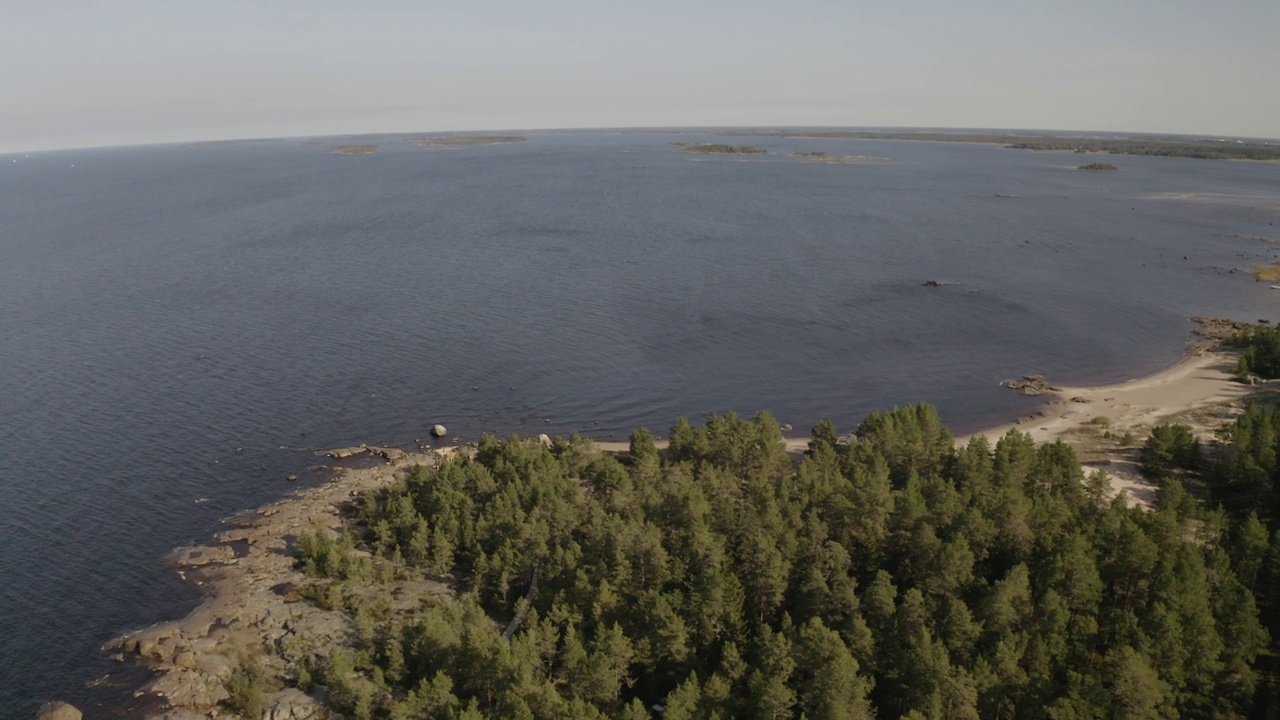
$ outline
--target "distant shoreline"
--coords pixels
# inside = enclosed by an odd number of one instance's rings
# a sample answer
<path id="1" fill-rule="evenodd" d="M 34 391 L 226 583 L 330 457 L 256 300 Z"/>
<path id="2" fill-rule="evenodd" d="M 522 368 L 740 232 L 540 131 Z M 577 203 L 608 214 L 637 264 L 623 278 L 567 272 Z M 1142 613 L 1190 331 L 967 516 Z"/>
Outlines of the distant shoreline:
<path id="1" fill-rule="evenodd" d="M 819 131 L 801 135 L 781 131 L 726 133 L 725 136 L 759 136 L 814 140 L 888 140 L 974 143 L 1000 145 L 1005 148 L 1041 152 L 1067 152 L 1079 154 L 1098 154 L 1226 160 L 1280 161 L 1280 144 L 1265 141 L 1192 138 L 1178 136 L 1088 137 L 1065 134 L 1042 133 L 962 132 L 901 132 L 846 130 Z"/>
<path id="2" fill-rule="evenodd" d="M 1102 131 L 1061 131 L 1026 129 L 1005 129 L 929 128 L 921 127 L 873 129 L 832 126 L 817 127 L 699 126 L 670 126 L 666 127 L 612 127 L 516 128 L 482 131 L 432 131 L 339 133 L 331 135 L 284 135 L 264 137 L 224 138 L 194 138 L 186 140 L 142 142 L 111 142 L 95 145 L 52 147 L 14 147 L 0 150 L 0 156 L 151 146 L 193 148 L 268 142 L 378 142 L 414 137 L 494 134 L 498 133 L 559 135 L 576 133 L 587 134 L 647 134 L 651 135 L 694 134 L 728 136 L 762 136 L 817 140 L 830 139 L 867 139 L 978 143 L 987 144 L 1020 143 L 1041 139 L 1060 141 L 1080 140 L 1092 142 L 1112 141 L 1186 144 L 1207 142 L 1211 148 L 1236 150 L 1243 145 L 1274 150 L 1274 157 L 1251 159 L 1265 162 L 1280 161 L 1280 138 L 1250 138 L 1180 134 L 1138 133 L 1121 133 Z M 1065 148 L 1019 148 L 1040 152 L 1074 152 Z M 1090 154 L 1110 154 L 1100 150 L 1085 150 Z"/>

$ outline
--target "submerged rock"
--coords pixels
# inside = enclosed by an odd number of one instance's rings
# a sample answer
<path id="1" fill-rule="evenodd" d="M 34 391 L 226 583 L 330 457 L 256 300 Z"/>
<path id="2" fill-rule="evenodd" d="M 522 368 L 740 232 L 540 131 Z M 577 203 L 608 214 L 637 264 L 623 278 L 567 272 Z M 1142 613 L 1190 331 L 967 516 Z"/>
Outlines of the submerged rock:
<path id="1" fill-rule="evenodd" d="M 40 709 L 37 715 L 37 720 L 82 720 L 83 716 L 82 712 L 73 706 L 63 701 L 56 701 L 45 703 Z"/>
<path id="2" fill-rule="evenodd" d="M 235 560 L 235 552 L 233 548 L 223 545 L 218 546 L 198 546 L 178 548 L 171 552 L 167 559 L 170 565 L 177 567 L 196 567 L 211 564 L 226 564 Z"/>

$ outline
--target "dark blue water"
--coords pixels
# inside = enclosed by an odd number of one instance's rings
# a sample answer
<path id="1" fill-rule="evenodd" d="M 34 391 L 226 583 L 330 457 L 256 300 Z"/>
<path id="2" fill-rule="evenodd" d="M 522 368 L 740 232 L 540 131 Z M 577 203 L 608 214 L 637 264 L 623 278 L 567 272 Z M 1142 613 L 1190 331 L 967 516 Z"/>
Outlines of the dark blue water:
<path id="1" fill-rule="evenodd" d="M 1002 378 L 1038 371 L 1064 383 L 1118 381 L 1159 369 L 1180 357 L 1195 314 L 1274 318 L 1280 294 L 1242 272 L 1279 248 L 1235 235 L 1280 236 L 1280 165 L 1153 158 L 1112 157 L 1120 173 L 1074 172 L 1079 156 L 1029 153 L 978 145 L 859 141 L 749 140 L 783 154 L 799 149 L 892 158 L 874 165 L 813 165 L 778 157 L 739 160 L 678 154 L 667 142 L 711 137 L 604 133 L 539 135 L 522 144 L 430 151 L 390 141 L 376 155 L 346 157 L 294 142 L 65 152 L 0 157 L 0 717 L 29 717 L 39 701 L 59 696 L 95 710 L 118 705 L 131 687 L 84 685 L 112 669 L 97 647 L 118 632 L 186 613 L 196 597 L 157 562 L 173 545 L 209 537 L 221 518 L 286 492 L 283 476 L 318 462 L 311 450 L 362 442 L 410 445 L 435 421 L 472 440 L 481 432 L 570 432 L 615 438 L 642 424 L 662 433 L 678 415 L 767 409 L 802 432 L 823 417 L 849 431 L 868 410 L 928 399 L 960 431 L 1013 419 L 1033 402 L 996 387 Z M 1206 201 L 1145 200 L 1154 193 L 1217 193 Z"/>

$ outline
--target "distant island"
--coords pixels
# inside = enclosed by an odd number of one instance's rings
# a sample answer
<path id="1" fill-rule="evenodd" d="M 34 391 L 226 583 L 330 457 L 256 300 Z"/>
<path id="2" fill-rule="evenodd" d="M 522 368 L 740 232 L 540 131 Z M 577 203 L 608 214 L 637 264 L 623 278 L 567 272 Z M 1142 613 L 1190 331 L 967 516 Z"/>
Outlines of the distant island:
<path id="1" fill-rule="evenodd" d="M 1223 159 L 1280 161 L 1280 143 L 1239 139 L 1211 139 L 1180 136 L 1142 135 L 1138 136 L 1086 137 L 1031 132 L 1020 134 L 1011 132 L 989 133 L 835 130 L 792 131 L 779 130 L 756 132 L 734 132 L 733 135 L 823 139 L 857 139 L 984 143 L 999 144 L 1007 148 L 1040 151 L 1179 157 L 1206 159 Z"/>
<path id="2" fill-rule="evenodd" d="M 376 153 L 378 149 L 378 145 L 346 145 L 336 147 L 331 150 L 331 154 L 342 155 L 364 155 Z"/>
<path id="3" fill-rule="evenodd" d="M 1261 281 L 1274 282 L 1280 281 L 1280 262 L 1275 263 L 1263 263 L 1253 265 L 1251 273 L 1255 278 Z"/>
<path id="4" fill-rule="evenodd" d="M 757 147 L 746 145 L 710 144 L 690 144 L 683 146 L 682 152 L 692 153 L 713 154 L 767 154 L 768 151 Z"/>
<path id="5" fill-rule="evenodd" d="M 1118 171 L 1118 167 L 1112 164 L 1106 163 L 1091 163 L 1079 166 L 1075 169 L 1086 171 Z"/>
<path id="6" fill-rule="evenodd" d="M 792 157 L 799 158 L 809 162 L 814 162 L 826 164 L 860 164 L 886 162 L 889 158 L 858 155 L 854 156 L 843 156 L 829 155 L 823 151 L 797 151 L 792 153 Z"/>
<path id="7" fill-rule="evenodd" d="M 474 135 L 476 136 L 413 137 L 405 138 L 406 142 L 421 147 L 458 147 L 480 145 L 488 145 L 526 142 L 528 138 L 519 136 Z"/>

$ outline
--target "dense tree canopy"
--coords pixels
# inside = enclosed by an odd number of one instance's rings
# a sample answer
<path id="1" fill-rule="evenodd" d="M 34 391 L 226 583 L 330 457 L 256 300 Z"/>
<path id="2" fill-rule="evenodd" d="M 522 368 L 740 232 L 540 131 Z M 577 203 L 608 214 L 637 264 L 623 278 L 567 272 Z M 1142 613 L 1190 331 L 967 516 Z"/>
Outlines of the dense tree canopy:
<path id="1" fill-rule="evenodd" d="M 361 512 L 365 538 L 299 538 L 299 557 L 318 579 L 312 597 L 352 613 L 360 630 L 355 647 L 315 659 L 302 681 L 326 683 L 333 703 L 358 718 L 653 718 L 674 720 L 722 718 L 1243 718 L 1268 703 L 1257 660 L 1270 644 L 1258 604 L 1273 614 L 1280 549 L 1268 526 L 1275 514 L 1245 511 L 1275 489 L 1277 434 L 1277 415 L 1254 410 L 1229 437 L 1230 451 L 1207 473 L 1251 477 L 1241 489 L 1223 480 L 1240 512 L 1210 512 L 1176 482 L 1163 485 L 1157 509 L 1146 511 L 1106 497 L 1106 477 L 1085 478 L 1074 452 L 1064 444 L 1037 445 L 1014 430 L 993 445 L 980 436 L 959 449 L 931 407 L 923 405 L 870 415 L 845 443 L 829 422 L 814 428 L 808 453 L 798 465 L 787 455 L 777 422 L 768 415 L 715 417 L 697 429 L 681 419 L 662 454 L 648 431 L 636 431 L 624 463 L 576 436 L 546 447 L 534 441 L 483 439 L 475 456 L 415 470 L 405 482 L 370 499 Z M 394 612 L 362 591 L 379 573 L 447 578 L 457 599 L 423 600 L 414 612 Z"/>
<path id="2" fill-rule="evenodd" d="M 1267 379 L 1280 377 L 1280 329 L 1259 324 L 1232 337 L 1230 342 L 1241 349 L 1241 355 L 1235 370 L 1241 375 L 1252 374 Z"/>

